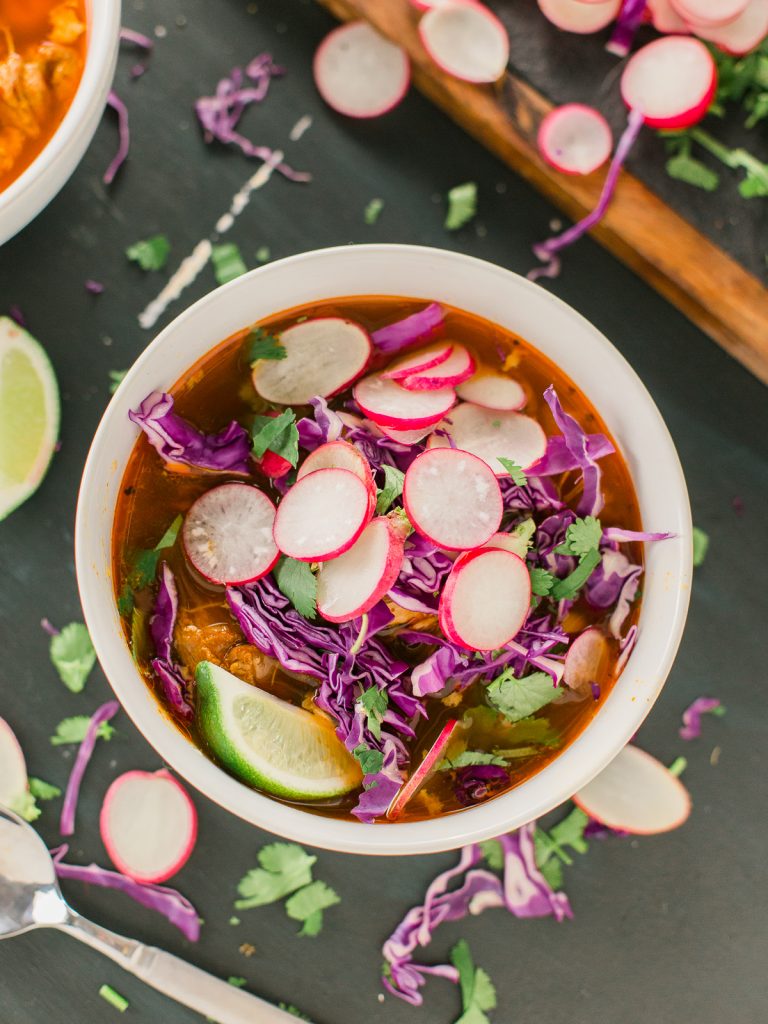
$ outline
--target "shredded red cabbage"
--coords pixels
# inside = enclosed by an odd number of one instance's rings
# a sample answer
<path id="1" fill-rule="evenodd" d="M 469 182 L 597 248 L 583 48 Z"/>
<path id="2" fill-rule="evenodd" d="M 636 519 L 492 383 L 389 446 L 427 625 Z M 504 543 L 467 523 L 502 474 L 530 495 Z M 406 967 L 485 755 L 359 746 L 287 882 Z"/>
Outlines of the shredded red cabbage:
<path id="1" fill-rule="evenodd" d="M 566 507 L 560 499 L 556 486 L 546 477 L 539 477 L 528 475 L 526 484 L 522 486 L 515 484 L 511 477 L 501 477 L 498 481 L 501 490 L 504 509 L 511 511 L 541 511 L 549 509 L 562 509 Z"/>
<path id="2" fill-rule="evenodd" d="M 400 573 L 388 596 L 399 606 L 410 611 L 436 614 L 438 609 L 438 598 L 444 583 L 453 566 L 453 560 L 443 551 L 419 534 L 414 533 L 406 541 L 402 566 Z"/>
<path id="3" fill-rule="evenodd" d="M 526 473 L 528 477 L 559 475 L 567 471 L 581 468 L 581 463 L 569 448 L 564 435 L 553 435 L 547 438 L 547 445 L 545 455 L 530 466 Z M 615 448 L 609 439 L 602 433 L 585 435 L 585 446 L 588 456 L 594 460 L 604 457 L 615 452 Z"/>
<path id="4" fill-rule="evenodd" d="M 110 185 L 128 156 L 130 145 L 129 117 L 127 107 L 114 90 L 108 94 L 107 105 L 115 111 L 118 119 L 119 146 L 115 156 L 105 172 L 102 179 L 105 185 Z"/>
<path id="5" fill-rule="evenodd" d="M 103 723 L 111 720 L 118 711 L 120 706 L 117 701 L 110 701 L 100 706 L 91 717 L 85 736 L 79 747 L 68 781 L 61 812 L 60 823 L 60 835 L 69 836 L 73 834 L 76 811 L 80 787 L 85 771 L 93 753 L 97 737 L 98 728 Z"/>
<path id="6" fill-rule="evenodd" d="M 690 741 L 700 737 L 702 729 L 702 716 L 721 707 L 721 701 L 715 698 L 699 697 L 683 712 L 682 719 L 683 724 L 679 730 L 679 735 L 683 740 Z"/>
<path id="7" fill-rule="evenodd" d="M 87 279 L 84 283 L 85 290 L 94 295 L 100 295 L 105 289 L 104 284 L 95 280 Z"/>
<path id="8" fill-rule="evenodd" d="M 508 770 L 501 765 L 476 765 L 460 767 L 456 772 L 454 791 L 459 802 L 466 807 L 483 801 L 508 782 L 509 778 Z"/>
<path id="9" fill-rule="evenodd" d="M 188 698 L 189 686 L 180 669 L 173 659 L 172 648 L 174 631 L 178 608 L 178 595 L 174 575 L 167 563 L 162 563 L 159 586 L 152 617 L 149 622 L 149 630 L 155 646 L 156 656 L 151 662 L 151 667 L 162 683 L 164 695 L 175 712 L 184 719 L 193 718 L 193 710 Z"/>
<path id="10" fill-rule="evenodd" d="M 601 487 L 601 471 L 594 457 L 589 450 L 588 437 L 576 419 L 564 411 L 554 388 L 551 384 L 544 392 L 544 398 L 550 409 L 557 425 L 563 436 L 565 446 L 578 467 L 582 469 L 583 492 L 577 509 L 580 515 L 584 516 L 588 515 L 597 516 L 602 508 L 604 503 Z"/>
<path id="11" fill-rule="evenodd" d="M 120 34 L 120 41 L 134 46 L 145 51 L 148 59 L 154 47 L 154 41 L 149 37 L 139 32 L 125 27 L 121 27 Z M 133 66 L 130 73 L 133 79 L 141 77 L 147 69 L 146 61 L 140 61 Z"/>
<path id="12" fill-rule="evenodd" d="M 610 527 L 603 530 L 603 537 L 606 541 L 615 542 L 630 542 L 634 541 L 643 542 L 654 542 L 674 538 L 676 534 L 669 532 L 655 532 L 626 530 L 620 528 Z"/>
<path id="13" fill-rule="evenodd" d="M 300 446 L 309 452 L 313 451 L 321 445 L 336 440 L 341 436 L 344 426 L 343 422 L 337 413 L 329 408 L 327 401 L 322 397 L 318 396 L 308 400 L 314 411 L 314 419 L 302 418 L 296 424 L 298 430 Z"/>
<path id="14" fill-rule="evenodd" d="M 182 932 L 189 941 L 198 941 L 200 932 L 200 919 L 194 907 L 184 896 L 174 889 L 156 884 L 137 882 L 118 872 L 106 869 L 94 864 L 83 866 L 64 863 L 63 859 L 68 853 L 68 844 L 63 845 L 50 851 L 54 864 L 58 879 L 79 881 L 99 887 L 109 888 L 122 892 L 138 903 L 160 913 Z"/>
<path id="15" fill-rule="evenodd" d="M 401 320 L 385 326 L 374 332 L 371 336 L 374 345 L 379 352 L 388 355 L 392 355 L 420 341 L 424 341 L 433 335 L 444 324 L 444 312 L 440 303 L 432 302 L 422 310 Z"/>
<path id="16" fill-rule="evenodd" d="M 217 435 L 205 435 L 173 412 L 174 400 L 169 394 L 157 390 L 146 397 L 137 410 L 129 410 L 128 417 L 143 430 L 152 446 L 166 462 L 181 463 L 201 469 L 248 474 L 251 466 L 251 441 L 248 433 L 236 420 Z"/>
<path id="17" fill-rule="evenodd" d="M 607 51 L 619 57 L 626 57 L 631 50 L 636 32 L 642 22 L 647 6 L 647 0 L 623 0 L 621 8 L 618 15 L 610 38 L 606 46 Z"/>

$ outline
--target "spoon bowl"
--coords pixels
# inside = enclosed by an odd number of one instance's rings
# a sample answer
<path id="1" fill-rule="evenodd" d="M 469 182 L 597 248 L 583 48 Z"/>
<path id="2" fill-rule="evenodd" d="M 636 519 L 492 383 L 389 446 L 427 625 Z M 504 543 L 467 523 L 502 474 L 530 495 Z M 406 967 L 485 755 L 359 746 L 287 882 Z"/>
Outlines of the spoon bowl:
<path id="1" fill-rule="evenodd" d="M 0 807 L 0 939 L 21 934 L 36 927 L 60 925 L 67 921 L 69 911 L 60 892 L 52 859 L 44 843 L 34 829 L 14 813 Z"/>

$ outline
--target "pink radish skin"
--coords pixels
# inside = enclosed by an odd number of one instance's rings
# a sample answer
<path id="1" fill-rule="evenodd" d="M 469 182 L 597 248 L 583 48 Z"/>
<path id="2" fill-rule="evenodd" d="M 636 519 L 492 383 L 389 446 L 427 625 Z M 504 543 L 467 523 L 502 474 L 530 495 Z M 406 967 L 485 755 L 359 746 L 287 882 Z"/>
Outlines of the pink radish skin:
<path id="1" fill-rule="evenodd" d="M 726 25 L 734 21 L 743 14 L 750 0 L 672 0 L 672 6 L 683 19 L 693 26 L 695 30 L 699 27 L 716 27 Z"/>
<path id="2" fill-rule="evenodd" d="M 373 374 L 355 384 L 353 393 L 355 400 L 365 415 L 378 424 L 400 430 L 413 430 L 437 424 L 453 406 L 456 400 L 454 389 L 449 387 L 421 392 L 408 391 L 395 382 Z"/>
<path id="3" fill-rule="evenodd" d="M 193 503 L 185 517 L 182 533 L 183 544 L 188 560 L 205 579 L 218 584 L 236 585 L 255 581 L 268 573 L 275 565 L 279 555 L 272 536 L 276 508 L 269 498 L 258 488 L 245 483 L 233 482 L 216 487 L 205 493 Z"/>
<path id="4" fill-rule="evenodd" d="M 274 452 L 268 450 L 260 459 L 255 459 L 256 463 L 263 473 L 271 479 L 278 479 L 286 475 L 293 468 L 290 462 Z M 271 418 L 275 418 L 280 414 L 276 411 L 268 411 L 264 415 Z"/>
<path id="5" fill-rule="evenodd" d="M 729 24 L 717 27 L 707 28 L 696 26 L 694 30 L 698 36 L 716 44 L 720 49 L 731 55 L 740 56 L 748 54 L 768 35 L 768 0 L 751 0 L 742 15 Z"/>
<path id="6" fill-rule="evenodd" d="M 348 470 L 358 476 L 367 488 L 374 508 L 377 500 L 377 491 L 370 465 L 365 457 L 355 446 L 348 442 L 337 440 L 322 445 L 310 453 L 299 468 L 297 475 L 297 481 L 311 473 L 323 469 L 332 468 Z"/>
<path id="7" fill-rule="evenodd" d="M 446 581 L 439 603 L 439 617 L 449 636 L 468 649 L 476 651 L 497 650 L 512 641 L 523 625 L 529 612 L 531 595 L 530 577 L 524 561 L 517 555 L 505 550 L 485 548 L 481 550 L 469 552 L 457 560 Z"/>
<path id="8" fill-rule="evenodd" d="M 538 135 L 538 148 L 547 163 L 563 173 L 571 175 L 584 175 L 592 173 L 600 167 L 609 159 L 613 146 L 612 132 L 605 118 L 594 108 L 576 103 L 556 107 L 542 121 Z"/>
<path id="9" fill-rule="evenodd" d="M 407 804 L 416 793 L 441 759 L 459 725 L 458 720 L 449 720 L 419 766 L 395 796 L 387 812 L 387 819 L 394 820 L 400 817 Z"/>
<path id="10" fill-rule="evenodd" d="M 453 345 L 449 343 L 437 345 L 399 360 L 388 370 L 380 375 L 384 378 L 401 381 L 412 375 L 432 369 L 447 361 L 453 353 Z"/>
<path id="11" fill-rule="evenodd" d="M 326 317 L 307 320 L 286 329 L 280 335 L 280 341 L 288 356 L 279 360 L 259 360 L 254 365 L 252 373 L 253 384 L 258 394 L 267 401 L 283 405 L 306 404 L 315 396 L 327 398 L 345 389 L 364 371 L 371 357 L 372 345 L 369 334 L 359 324 L 340 318 Z"/>
<path id="12" fill-rule="evenodd" d="M 690 31 L 690 27 L 684 19 L 678 14 L 670 0 L 648 0 L 648 8 L 653 26 L 657 31 L 668 34 L 683 34 Z"/>
<path id="13" fill-rule="evenodd" d="M 614 21 L 620 10 L 622 0 L 606 0 L 602 2 L 586 3 L 581 0 L 537 0 L 540 10 L 551 23 L 562 30 L 579 34 L 587 34 L 600 31 Z"/>
<path id="14" fill-rule="evenodd" d="M 470 378 L 456 387 L 457 396 L 464 401 L 469 402 L 487 409 L 502 411 L 518 411 L 525 406 L 527 399 L 525 391 L 517 381 L 501 374 L 489 373 L 477 373 Z"/>
<path id="15" fill-rule="evenodd" d="M 379 117 L 394 109 L 404 98 L 410 85 L 410 63 L 406 52 L 377 33 L 366 21 L 356 21 L 336 28 L 327 35 L 318 48 L 313 61 L 313 73 L 316 86 L 323 99 L 336 112 L 349 117 L 363 119 Z"/>
<path id="16" fill-rule="evenodd" d="M 474 359 L 465 347 L 456 344 L 449 359 L 431 370 L 421 373 L 415 373 L 398 382 L 406 389 L 412 391 L 428 391 L 442 389 L 446 387 L 453 387 L 466 381 L 474 374 L 476 366 Z"/>
<path id="17" fill-rule="evenodd" d="M 184 866 L 195 846 L 197 835 L 197 815 L 195 807 L 186 791 L 176 779 L 163 769 L 154 773 L 136 770 L 124 773 L 111 784 L 105 796 L 100 815 L 100 830 L 103 843 L 112 862 L 120 872 L 140 883 L 162 883 L 174 875 Z"/>
<path id="18" fill-rule="evenodd" d="M 591 683 L 600 683 L 604 676 L 610 654 L 611 646 L 606 634 L 598 627 L 593 626 L 585 630 L 570 644 L 565 658 L 563 680 L 569 688 L 576 691 L 589 690 Z"/>
<path id="19" fill-rule="evenodd" d="M 546 435 L 538 422 L 525 414 L 487 409 L 471 403 L 462 403 L 450 413 L 450 423 L 446 422 L 444 428 L 458 448 L 476 455 L 488 464 L 498 477 L 508 476 L 508 472 L 498 460 L 500 456 L 512 460 L 525 470 L 546 453 Z M 428 442 L 428 448 L 443 448 L 449 446 L 450 440 L 433 432 Z"/>
<path id="20" fill-rule="evenodd" d="M 505 73 L 509 59 L 509 38 L 505 27 L 493 13 L 480 2 L 441 3 L 427 11 L 418 25 L 422 44 L 429 55 L 442 70 L 457 78 L 474 83 L 494 83 Z"/>
<path id="21" fill-rule="evenodd" d="M 466 452 L 450 448 L 424 451 L 413 461 L 406 472 L 403 487 L 403 500 L 409 519 L 417 531 L 438 546 L 450 550 L 463 550 L 481 547 L 498 530 L 504 510 L 499 485 L 492 471 L 482 460 Z"/>
<path id="22" fill-rule="evenodd" d="M 651 835 L 670 831 L 682 825 L 687 819 L 691 810 L 690 795 L 679 779 L 654 757 L 635 746 L 627 745 L 600 774 L 573 796 L 573 802 L 586 813 L 607 827 L 640 835 Z"/>
<path id="23" fill-rule="evenodd" d="M 337 558 L 322 565 L 317 577 L 317 607 L 320 614 L 328 621 L 335 623 L 348 621 L 366 613 L 383 598 L 396 581 L 402 567 L 405 535 L 388 517 L 378 517 L 371 521 L 351 548 Z"/>
<path id="24" fill-rule="evenodd" d="M 351 548 L 362 532 L 372 515 L 369 489 L 360 477 L 346 469 L 328 468 L 309 473 L 291 487 L 279 504 L 274 524 L 274 540 L 281 552 L 300 561 L 317 562 L 335 558 Z"/>
<path id="25" fill-rule="evenodd" d="M 394 441 L 406 445 L 411 446 L 416 444 L 423 440 L 432 430 L 433 426 L 419 428 L 412 430 L 396 430 L 390 427 L 379 425 L 378 430 L 380 433 Z"/>
<path id="26" fill-rule="evenodd" d="M 714 97 L 717 83 L 717 73 L 714 61 L 704 44 L 698 40 L 687 36 L 671 35 L 651 42 L 639 50 L 629 58 L 621 79 L 621 93 L 626 105 L 641 112 L 647 125 L 654 128 L 673 129 L 688 127 L 696 123 L 704 117 Z"/>
<path id="27" fill-rule="evenodd" d="M 24 755 L 21 747 L 12 729 L 4 719 L 0 718 L 0 806 L 10 807 L 17 799 L 23 797 L 28 788 L 28 778 Z"/>

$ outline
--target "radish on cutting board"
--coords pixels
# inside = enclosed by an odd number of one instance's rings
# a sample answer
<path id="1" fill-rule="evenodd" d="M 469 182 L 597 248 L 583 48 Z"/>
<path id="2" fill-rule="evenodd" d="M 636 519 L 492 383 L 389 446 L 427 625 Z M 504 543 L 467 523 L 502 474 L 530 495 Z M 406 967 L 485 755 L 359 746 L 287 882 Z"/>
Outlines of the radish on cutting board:
<path id="1" fill-rule="evenodd" d="M 307 456 L 297 472 L 297 481 L 318 470 L 331 468 L 348 470 L 356 475 L 366 486 L 374 506 L 377 498 L 377 490 L 370 465 L 364 455 L 352 444 L 346 441 L 338 440 L 321 445 Z"/>
<path id="2" fill-rule="evenodd" d="M 275 519 L 275 507 L 269 497 L 258 488 L 247 483 L 233 482 L 212 488 L 195 501 L 186 514 L 182 531 L 182 540 L 187 557 L 196 570 L 206 579 L 214 583 L 232 585 L 252 582 L 267 574 L 274 566 L 278 558 L 278 551 L 273 538 L 273 526 Z"/>
<path id="3" fill-rule="evenodd" d="M 584 0 L 537 0 L 540 10 L 549 21 L 557 27 L 565 31 L 581 34 L 598 32 L 613 22 L 620 11 L 622 0 L 601 0 L 601 2 L 584 2 Z"/>
<path id="4" fill-rule="evenodd" d="M 603 165 L 610 157 L 613 146 L 612 133 L 607 121 L 600 112 L 593 108 L 579 103 L 570 103 L 553 109 L 542 121 L 538 134 L 538 149 L 549 164 L 565 174 L 575 175 L 590 174 Z"/>
<path id="5" fill-rule="evenodd" d="M 353 118 L 374 118 L 385 114 L 396 107 L 406 95 L 410 82 L 410 63 L 406 52 L 383 37 L 366 21 L 356 21 L 341 26 L 331 31 L 320 44 L 314 57 L 313 72 L 316 87 L 327 104 L 338 113 Z"/>
<path id="6" fill-rule="evenodd" d="M 446 581 L 439 602 L 439 620 L 446 634 L 468 649 L 478 651 L 496 650 L 503 647 L 513 639 L 523 625 L 530 609 L 531 589 L 530 576 L 524 561 L 517 555 L 502 549 L 485 548 L 467 553 L 457 560 Z"/>
<path id="7" fill-rule="evenodd" d="M 717 83 L 717 70 L 712 56 L 701 41 L 690 36 L 670 35 L 651 42 L 632 55 L 627 62 L 621 80 L 621 92 L 623 100 L 628 107 L 641 113 L 646 124 L 652 127 L 666 129 L 685 128 L 697 123 L 706 113 L 714 97 Z"/>
<path id="8" fill-rule="evenodd" d="M 177 873 L 187 861 L 194 847 L 197 834 L 197 814 L 193 803 L 183 786 L 163 768 L 155 773 L 135 770 L 124 773 L 111 784 L 105 796 L 100 815 L 100 830 L 103 843 L 112 862 L 120 872 L 140 883 L 161 883 Z"/>
<path id="9" fill-rule="evenodd" d="M 353 397 L 365 415 L 376 423 L 399 430 L 413 430 L 437 424 L 455 404 L 455 390 L 449 387 L 425 391 L 409 391 L 398 384 L 379 375 L 371 375 L 361 380 L 354 386 Z"/>
<path id="10" fill-rule="evenodd" d="M 455 386 L 469 379 L 475 371 L 475 360 L 463 345 L 454 345 L 449 358 L 440 364 L 430 369 L 423 371 L 414 372 L 398 382 L 406 389 L 410 391 L 429 391 Z"/>
<path id="11" fill-rule="evenodd" d="M 517 411 L 525 406 L 527 399 L 525 391 L 517 381 L 501 374 L 480 371 L 456 387 L 457 396 L 464 401 L 490 409 L 505 411 Z"/>
<path id="12" fill-rule="evenodd" d="M 679 15 L 697 31 L 699 27 L 714 27 L 726 25 L 734 21 L 743 14 L 750 0 L 672 0 L 672 5 Z"/>
<path id="13" fill-rule="evenodd" d="M 449 343 L 441 343 L 404 357 L 396 362 L 385 372 L 380 375 L 385 378 L 400 381 L 414 374 L 432 369 L 449 359 L 453 351 L 453 345 Z"/>
<path id="14" fill-rule="evenodd" d="M 311 398 L 318 396 L 327 398 L 343 390 L 363 372 L 371 356 L 372 346 L 369 334 L 363 327 L 351 321 L 333 316 L 306 320 L 282 331 L 278 338 L 286 354 L 285 358 L 258 360 L 254 365 L 252 373 L 253 384 L 258 394 L 267 401 L 285 405 L 308 403 Z"/>
<path id="15" fill-rule="evenodd" d="M 441 759 L 459 725 L 458 721 L 453 719 L 448 721 L 421 763 L 395 796 L 387 812 L 387 819 L 394 820 L 400 817 L 407 804 L 426 780 Z"/>
<path id="16" fill-rule="evenodd" d="M 583 631 L 569 646 L 565 659 L 563 678 L 567 686 L 573 690 L 589 690 L 591 683 L 599 683 L 604 676 L 610 658 L 611 646 L 609 639 L 599 627 L 593 626 Z"/>
<path id="17" fill-rule="evenodd" d="M 502 457 L 513 461 L 524 470 L 543 456 L 546 450 L 546 436 L 540 424 L 532 418 L 523 414 L 489 409 L 468 402 L 459 405 L 450 412 L 450 423 L 446 422 L 444 429 L 450 436 L 456 447 L 477 456 L 487 463 L 498 477 L 508 476 L 508 472 L 497 459 Z M 428 448 L 443 448 L 449 446 L 450 440 L 434 432 L 428 442 Z"/>
<path id="18" fill-rule="evenodd" d="M 603 771 L 572 797 L 575 804 L 586 813 L 607 827 L 640 835 L 649 835 L 669 831 L 682 825 L 689 816 L 691 808 L 690 795 L 679 779 L 654 757 L 635 746 L 627 745 Z"/>
<path id="19" fill-rule="evenodd" d="M 317 576 L 317 609 L 324 618 L 335 623 L 348 621 L 366 613 L 390 590 L 399 575 L 403 561 L 405 534 L 389 517 L 381 516 L 371 521 L 351 548 L 338 557 L 322 565 Z"/>
<path id="20" fill-rule="evenodd" d="M 275 542 L 281 552 L 300 561 L 315 562 L 335 558 L 351 548 L 371 518 L 373 513 L 368 486 L 355 473 L 339 468 L 317 469 L 297 481 L 280 501 L 275 518 L 273 532 Z"/>
<path id="21" fill-rule="evenodd" d="M 4 719 L 0 718 L 0 806 L 10 807 L 24 796 L 28 788 L 28 779 L 24 755 L 20 745 L 12 729 Z"/>
<path id="22" fill-rule="evenodd" d="M 450 550 L 465 550 L 481 546 L 498 530 L 503 512 L 503 504 L 500 489 L 494 473 L 482 460 L 467 452 L 448 447 L 429 450 L 418 455 L 406 472 L 403 484 L 403 502 L 410 521 L 418 532 L 438 546 Z"/>
<path id="23" fill-rule="evenodd" d="M 722 50 L 732 55 L 739 56 L 749 54 L 768 34 L 768 0 L 750 0 L 742 14 L 734 20 L 724 25 L 708 27 L 696 25 L 694 30 L 698 36 L 716 44 Z"/>
<path id="24" fill-rule="evenodd" d="M 474 0 L 470 2 L 441 3 L 426 12 L 419 23 L 419 32 L 423 46 L 429 55 L 442 70 L 460 79 L 475 83 L 494 83 L 504 74 L 509 60 L 509 38 L 505 27 L 487 7 Z"/>

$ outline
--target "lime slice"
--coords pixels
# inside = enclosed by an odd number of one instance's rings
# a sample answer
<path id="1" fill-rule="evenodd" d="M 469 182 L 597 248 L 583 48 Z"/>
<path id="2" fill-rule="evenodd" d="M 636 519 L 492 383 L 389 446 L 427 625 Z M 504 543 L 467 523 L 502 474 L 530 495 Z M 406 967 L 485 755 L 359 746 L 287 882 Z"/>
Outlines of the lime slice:
<path id="1" fill-rule="evenodd" d="M 53 453 L 59 430 L 59 396 L 55 373 L 43 348 L 30 334 L 9 318 L 0 316 L 0 520 L 6 517 L 35 491 L 44 477 Z"/>
<path id="2" fill-rule="evenodd" d="M 247 782 L 278 796 L 305 800 L 337 797 L 357 787 L 362 779 L 360 767 L 336 736 L 332 725 L 327 719 L 290 704 L 254 686 L 247 684 L 220 667 L 206 661 L 198 663 L 196 671 L 198 719 L 201 732 L 215 754 L 232 773 Z"/>

